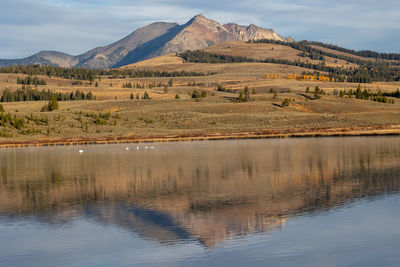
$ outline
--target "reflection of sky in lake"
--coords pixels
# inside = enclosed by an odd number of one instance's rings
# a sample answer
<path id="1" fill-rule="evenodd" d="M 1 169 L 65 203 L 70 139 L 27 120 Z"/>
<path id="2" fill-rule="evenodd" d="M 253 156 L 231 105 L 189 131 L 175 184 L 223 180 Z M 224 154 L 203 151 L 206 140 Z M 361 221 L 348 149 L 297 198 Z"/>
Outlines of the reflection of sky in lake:
<path id="1" fill-rule="evenodd" d="M 60 228 L 56 228 L 42 224 L 0 223 L 0 239 L 9 241 L 0 243 L 0 262 L 4 266 L 54 266 L 54 263 L 63 263 L 59 266 L 138 266 L 142 265 L 183 266 L 227 266 L 262 265 L 267 264 L 273 266 L 322 266 L 397 266 L 400 262 L 399 244 L 400 236 L 400 214 L 398 210 L 400 203 L 400 197 L 395 195 L 381 198 L 361 200 L 347 207 L 336 209 L 315 215 L 294 217 L 279 231 L 264 233 L 228 240 L 212 249 L 205 248 L 194 240 L 186 240 L 176 244 L 167 246 L 141 238 L 137 233 L 128 232 L 121 228 L 103 225 L 91 220 L 78 219 Z"/>

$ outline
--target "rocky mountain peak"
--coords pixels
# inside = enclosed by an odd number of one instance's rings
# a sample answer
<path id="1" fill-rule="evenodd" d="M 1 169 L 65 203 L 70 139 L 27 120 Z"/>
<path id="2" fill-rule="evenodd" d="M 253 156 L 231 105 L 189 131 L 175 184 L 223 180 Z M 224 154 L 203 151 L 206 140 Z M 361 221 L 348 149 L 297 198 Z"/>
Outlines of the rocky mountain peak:
<path id="1" fill-rule="evenodd" d="M 224 26 L 214 20 L 206 18 L 203 14 L 199 14 L 191 19 L 185 26 L 192 26 L 190 25 L 202 26 L 213 31 L 213 32 L 224 31 L 228 32 L 227 31 Z"/>
<path id="2" fill-rule="evenodd" d="M 202 19 L 206 19 L 206 17 L 201 13 L 197 15 L 192 18 L 193 20 Z"/>
<path id="3" fill-rule="evenodd" d="M 241 41 L 245 42 L 250 40 L 269 39 L 283 41 L 286 39 L 275 32 L 271 29 L 268 29 L 262 28 L 253 24 L 251 24 L 248 26 L 239 25 L 234 23 L 230 23 L 224 25 L 225 28 L 240 41 Z"/>

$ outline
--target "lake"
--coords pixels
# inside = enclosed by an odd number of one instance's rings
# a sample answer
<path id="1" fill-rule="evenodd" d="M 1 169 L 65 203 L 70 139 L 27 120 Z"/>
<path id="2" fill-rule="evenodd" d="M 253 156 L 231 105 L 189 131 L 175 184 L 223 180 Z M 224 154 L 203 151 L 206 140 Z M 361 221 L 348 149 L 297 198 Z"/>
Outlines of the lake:
<path id="1" fill-rule="evenodd" d="M 314 138 L 168 143 L 29 148 L 0 150 L 0 266 L 287 266 L 400 266 L 400 137 L 347 137 L 343 138 Z"/>

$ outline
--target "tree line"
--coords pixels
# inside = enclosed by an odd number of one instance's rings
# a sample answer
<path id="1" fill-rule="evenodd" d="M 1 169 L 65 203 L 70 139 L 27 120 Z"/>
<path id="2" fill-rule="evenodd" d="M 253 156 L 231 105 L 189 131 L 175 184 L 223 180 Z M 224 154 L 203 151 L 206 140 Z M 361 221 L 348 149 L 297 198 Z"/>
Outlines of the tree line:
<path id="1" fill-rule="evenodd" d="M 96 98 L 91 91 L 87 93 L 78 90 L 74 92 L 66 93 L 58 92 L 54 92 L 50 90 L 44 90 L 32 89 L 31 87 L 27 87 L 23 86 L 23 87 L 14 91 L 8 90 L 10 89 L 5 89 L 1 95 L 0 102 L 9 102 L 32 101 L 50 101 L 54 99 L 58 101 L 84 100 L 93 100 Z"/>
<path id="2" fill-rule="evenodd" d="M 356 99 L 367 100 L 383 103 L 389 103 L 393 104 L 395 103 L 393 99 L 390 99 L 387 97 L 391 97 L 400 98 L 400 92 L 397 88 L 397 91 L 393 92 L 385 92 L 383 93 L 380 89 L 379 91 L 375 93 L 371 91 L 366 89 L 362 90 L 360 85 L 359 85 L 356 90 L 349 89 L 348 91 L 344 90 L 340 90 L 338 94 L 339 94 L 339 97 L 343 97 L 342 98 L 346 96 L 350 98 L 354 95 Z"/>
<path id="3" fill-rule="evenodd" d="M 17 80 L 17 84 L 28 85 L 35 85 L 33 86 L 41 85 L 45 85 L 47 84 L 45 80 L 43 79 L 39 79 L 38 77 L 34 76 L 35 77 L 29 76 L 24 78 L 18 77 Z"/>
<path id="4" fill-rule="evenodd" d="M 182 71 L 176 71 L 172 72 L 144 70 L 128 69 L 102 69 L 104 70 L 96 69 L 74 68 L 68 68 L 35 64 L 26 66 L 21 65 L 9 66 L 0 68 L 0 73 L 7 73 L 26 74 L 30 76 L 44 75 L 50 77 L 57 77 L 69 79 L 93 81 L 96 79 L 101 79 L 101 76 L 109 76 L 109 78 L 134 78 L 157 77 L 179 77 L 200 76 L 213 75 L 217 73 L 212 72 L 202 73 L 204 72 Z"/>
<path id="5" fill-rule="evenodd" d="M 400 60 L 400 54 L 396 53 L 382 53 L 374 51 L 368 50 L 363 50 L 357 51 L 350 49 L 340 47 L 336 45 L 313 41 L 303 41 L 310 44 L 319 46 L 323 47 L 337 51 L 346 53 L 351 54 L 357 56 L 371 58 L 389 60 Z"/>

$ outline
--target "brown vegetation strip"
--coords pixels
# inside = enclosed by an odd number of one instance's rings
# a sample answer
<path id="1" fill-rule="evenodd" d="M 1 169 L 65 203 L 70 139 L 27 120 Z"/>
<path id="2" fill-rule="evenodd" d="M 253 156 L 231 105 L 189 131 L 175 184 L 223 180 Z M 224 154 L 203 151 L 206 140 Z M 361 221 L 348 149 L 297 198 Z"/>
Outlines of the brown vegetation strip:
<path id="1" fill-rule="evenodd" d="M 156 142 L 200 141 L 222 140 L 245 139 L 258 139 L 279 138 L 302 137 L 327 137 L 350 136 L 373 136 L 396 135 L 400 135 L 400 125 L 398 126 L 389 126 L 385 127 L 381 126 L 350 128 L 316 128 L 304 130 L 295 129 L 285 130 L 267 130 L 251 132 L 241 132 L 213 133 L 164 136 L 154 136 L 142 137 L 138 136 L 120 137 L 86 138 L 71 138 L 30 140 L 24 141 L 14 140 L 0 142 L 0 148 L 14 148 L 23 147 L 46 146 L 61 146 L 78 145 L 101 144 L 145 143 Z"/>

